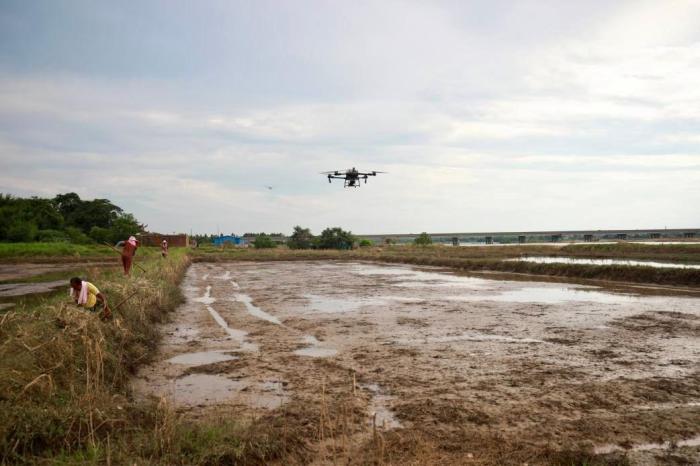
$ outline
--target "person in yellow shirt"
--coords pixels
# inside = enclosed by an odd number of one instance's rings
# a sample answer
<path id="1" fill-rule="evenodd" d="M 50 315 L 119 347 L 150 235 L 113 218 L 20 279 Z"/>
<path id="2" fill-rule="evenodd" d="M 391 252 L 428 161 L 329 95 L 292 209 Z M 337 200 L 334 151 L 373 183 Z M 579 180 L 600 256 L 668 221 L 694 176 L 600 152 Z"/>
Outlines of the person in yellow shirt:
<path id="1" fill-rule="evenodd" d="M 78 306 L 81 306 L 92 312 L 102 311 L 102 315 L 105 319 L 111 316 L 111 311 L 108 305 L 106 297 L 99 290 L 95 285 L 78 277 L 74 277 L 70 279 L 71 292 L 71 296 Z"/>

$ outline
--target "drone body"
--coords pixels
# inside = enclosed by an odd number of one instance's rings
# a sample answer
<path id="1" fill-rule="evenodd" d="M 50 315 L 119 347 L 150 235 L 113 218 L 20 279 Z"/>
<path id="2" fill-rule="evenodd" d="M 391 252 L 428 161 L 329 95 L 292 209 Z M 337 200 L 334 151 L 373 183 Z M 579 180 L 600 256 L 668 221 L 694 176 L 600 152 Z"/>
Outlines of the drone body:
<path id="1" fill-rule="evenodd" d="M 386 173 L 378 171 L 364 172 L 360 172 L 354 167 L 343 172 L 339 171 L 321 172 L 323 174 L 327 175 L 328 181 L 330 184 L 333 179 L 340 179 L 344 180 L 344 187 L 361 187 L 361 180 L 364 180 L 366 184 L 369 176 L 375 176 L 379 173 Z"/>

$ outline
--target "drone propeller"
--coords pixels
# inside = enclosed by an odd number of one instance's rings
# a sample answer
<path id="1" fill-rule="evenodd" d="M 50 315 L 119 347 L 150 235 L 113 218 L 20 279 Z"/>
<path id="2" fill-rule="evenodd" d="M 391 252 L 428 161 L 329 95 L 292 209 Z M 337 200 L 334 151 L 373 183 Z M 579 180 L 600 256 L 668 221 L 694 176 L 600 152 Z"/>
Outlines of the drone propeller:
<path id="1" fill-rule="evenodd" d="M 324 174 L 337 175 L 335 176 L 340 175 L 340 173 L 339 171 L 328 171 L 324 172 L 320 172 L 320 174 Z"/>

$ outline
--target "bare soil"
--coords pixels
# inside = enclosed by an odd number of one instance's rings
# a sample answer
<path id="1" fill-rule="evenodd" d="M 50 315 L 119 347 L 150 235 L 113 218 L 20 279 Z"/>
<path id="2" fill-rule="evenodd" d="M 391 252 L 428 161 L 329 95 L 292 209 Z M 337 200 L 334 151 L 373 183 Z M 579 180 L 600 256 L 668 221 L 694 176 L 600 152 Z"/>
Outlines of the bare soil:
<path id="1" fill-rule="evenodd" d="M 142 369 L 134 383 L 135 396 L 168 396 L 183 415 L 198 419 L 214 416 L 262 417 L 305 436 L 310 453 L 291 462 L 331 463 L 454 464 L 700 464 L 700 299 L 695 297 L 653 296 L 615 292 L 597 287 L 552 283 L 499 280 L 455 275 L 444 269 L 367 263 L 361 262 L 279 262 L 195 264 L 189 270 L 182 288 L 188 300 L 164 328 L 166 336 L 156 362 Z"/>

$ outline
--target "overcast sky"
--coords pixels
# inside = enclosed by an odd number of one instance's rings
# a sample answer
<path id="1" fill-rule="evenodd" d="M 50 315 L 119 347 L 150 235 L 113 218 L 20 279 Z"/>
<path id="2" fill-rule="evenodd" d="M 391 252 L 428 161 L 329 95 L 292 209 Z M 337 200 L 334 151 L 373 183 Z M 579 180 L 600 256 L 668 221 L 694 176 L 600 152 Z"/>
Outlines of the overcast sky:
<path id="1" fill-rule="evenodd" d="M 73 191 L 85 198 L 107 198 L 131 212 L 154 231 L 221 232 L 271 231 L 289 233 L 297 223 L 318 233 L 327 226 L 339 226 L 357 233 L 373 233 L 684 227 L 700 227 L 700 1 L 562 1 L 558 0 L 466 1 L 188 1 L 0 0 L 0 193 L 46 196 Z M 358 189 L 343 189 L 341 182 L 328 183 L 319 171 L 353 168 L 386 171 Z"/>

